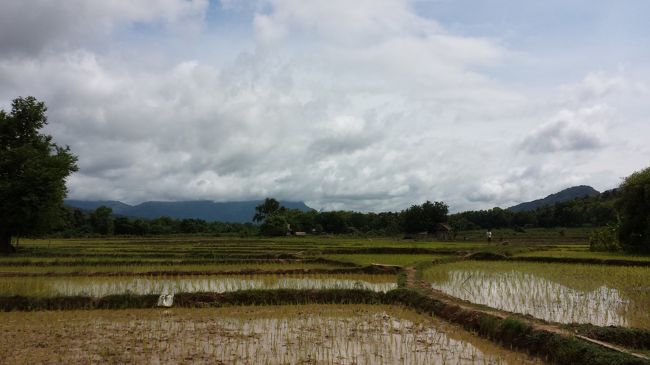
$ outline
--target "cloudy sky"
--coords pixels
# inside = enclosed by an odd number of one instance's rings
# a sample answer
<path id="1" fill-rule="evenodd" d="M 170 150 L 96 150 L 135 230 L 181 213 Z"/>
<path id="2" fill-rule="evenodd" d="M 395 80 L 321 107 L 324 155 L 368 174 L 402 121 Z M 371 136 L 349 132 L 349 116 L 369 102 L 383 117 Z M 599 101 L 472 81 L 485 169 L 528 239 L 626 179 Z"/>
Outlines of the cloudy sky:
<path id="1" fill-rule="evenodd" d="M 444 200 L 453 211 L 506 206 L 544 196 L 576 184 L 588 184 L 600 190 L 616 187 L 621 178 L 650 164 L 650 41 L 650 1 L 549 0 L 545 1 L 495 0 L 128 0 L 99 1 L 75 0 L 3 0 L 0 15 L 0 107 L 7 110 L 13 97 L 33 95 L 49 105 L 47 132 L 79 156 L 79 172 L 68 178 L 69 197 L 81 199 L 115 199 L 130 203 L 152 200 L 206 199 L 220 201 L 257 199 L 269 196 L 290 200 L 303 200 L 316 209 L 395 210 L 428 200 Z"/>

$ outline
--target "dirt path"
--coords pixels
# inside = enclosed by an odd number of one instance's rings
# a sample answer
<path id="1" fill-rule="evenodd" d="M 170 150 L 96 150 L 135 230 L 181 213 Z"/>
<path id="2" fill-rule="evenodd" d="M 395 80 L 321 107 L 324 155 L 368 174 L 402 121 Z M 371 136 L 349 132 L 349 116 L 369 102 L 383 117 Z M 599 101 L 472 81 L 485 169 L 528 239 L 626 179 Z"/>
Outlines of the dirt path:
<path id="1" fill-rule="evenodd" d="M 407 287 L 412 288 L 416 287 L 417 284 L 415 279 L 415 275 L 417 270 L 413 267 L 408 267 L 404 269 L 407 275 Z"/>
<path id="2" fill-rule="evenodd" d="M 408 267 L 404 269 L 407 274 L 407 287 L 423 290 L 429 297 L 449 304 L 456 305 L 465 310 L 472 312 L 492 315 L 504 319 L 513 315 L 525 322 L 537 330 L 554 333 L 565 336 L 574 337 L 605 347 L 609 349 L 625 353 L 646 360 L 650 360 L 648 356 L 630 351 L 622 347 L 602 341 L 596 340 L 580 335 L 575 334 L 563 328 L 561 324 L 550 323 L 540 320 L 528 315 L 523 315 L 504 311 L 482 305 L 459 299 L 432 288 L 428 283 L 416 280 L 415 274 L 417 270 L 413 267 Z"/>

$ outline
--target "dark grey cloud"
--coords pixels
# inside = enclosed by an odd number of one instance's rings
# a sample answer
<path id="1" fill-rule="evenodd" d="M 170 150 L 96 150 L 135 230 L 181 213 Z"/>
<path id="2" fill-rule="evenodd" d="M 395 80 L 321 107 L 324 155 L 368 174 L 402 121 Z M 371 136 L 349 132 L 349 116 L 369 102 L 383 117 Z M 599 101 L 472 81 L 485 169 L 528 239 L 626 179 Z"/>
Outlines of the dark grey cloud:
<path id="1" fill-rule="evenodd" d="M 161 24 L 165 27 L 184 29 L 200 29 L 208 4 L 208 0 L 166 0 L 153 2 L 144 0 L 87 1 L 83 0 L 22 0 L 3 2 L 0 14 L 0 51 L 4 54 L 22 54 L 35 55 L 44 50 L 62 48 L 74 48 L 81 44 L 88 46 L 110 35 L 117 28 L 134 24 Z"/>

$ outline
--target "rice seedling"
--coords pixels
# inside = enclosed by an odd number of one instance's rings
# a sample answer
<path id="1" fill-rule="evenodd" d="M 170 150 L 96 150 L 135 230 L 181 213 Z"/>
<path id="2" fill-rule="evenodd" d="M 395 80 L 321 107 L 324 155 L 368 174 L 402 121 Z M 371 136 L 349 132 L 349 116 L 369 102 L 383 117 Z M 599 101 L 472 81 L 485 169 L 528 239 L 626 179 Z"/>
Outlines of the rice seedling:
<path id="1" fill-rule="evenodd" d="M 138 295 L 207 292 L 219 293 L 253 289 L 363 289 L 384 292 L 397 287 L 396 277 L 391 275 L 343 274 L 339 275 L 317 274 L 315 275 L 235 275 L 221 276 L 217 275 L 201 276 L 127 276 L 105 277 L 98 276 L 86 277 L 31 277 L 21 276 L 0 278 L 0 296 L 11 296 L 16 295 L 40 297 L 69 296 L 83 296 L 100 297 L 116 294 L 125 294 L 129 293 Z"/>
<path id="2" fill-rule="evenodd" d="M 650 268 L 638 267 L 619 267 L 599 265 L 524 263 L 504 262 L 461 262 L 434 266 L 425 271 L 423 277 L 430 282 L 433 288 L 465 300 L 512 312 L 526 314 L 549 321 L 564 323 L 589 323 L 602 326 L 613 325 L 646 328 L 650 328 Z"/>
<path id="3" fill-rule="evenodd" d="M 499 347 L 457 327 L 397 307 L 357 305 L 302 305 L 275 307 L 244 307 L 213 309 L 194 309 L 102 311 L 87 311 L 16 313 L 0 313 L 0 331 L 20 343 L 21 347 L 13 346 L 7 341 L 0 345 L 0 355 L 7 364 L 32 363 L 57 358 L 64 363 L 173 363 L 286 364 L 352 364 L 537 364 L 541 361 Z"/>

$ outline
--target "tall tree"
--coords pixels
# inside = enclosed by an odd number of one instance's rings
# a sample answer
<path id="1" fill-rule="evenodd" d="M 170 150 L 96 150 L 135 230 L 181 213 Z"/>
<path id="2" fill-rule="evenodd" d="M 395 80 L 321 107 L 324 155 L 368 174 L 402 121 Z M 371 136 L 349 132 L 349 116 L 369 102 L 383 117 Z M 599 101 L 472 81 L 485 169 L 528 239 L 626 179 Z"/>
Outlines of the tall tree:
<path id="1" fill-rule="evenodd" d="M 90 214 L 90 222 L 94 232 L 104 235 L 112 235 L 114 232 L 114 218 L 112 214 L 112 208 L 104 206 L 101 206 L 96 209 Z"/>
<path id="2" fill-rule="evenodd" d="M 619 239 L 626 251 L 637 252 L 650 252 L 650 166 L 642 171 L 638 171 L 627 177 L 621 185 L 620 189 L 621 191 L 618 203 L 618 208 L 621 220 L 619 231 Z"/>
<path id="3" fill-rule="evenodd" d="M 434 232 L 438 223 L 442 223 L 447 221 L 448 207 L 444 202 L 433 202 L 427 201 L 421 205 L 414 205 L 401 212 L 402 220 L 403 230 L 408 233 L 427 232 Z"/>
<path id="4" fill-rule="evenodd" d="M 266 198 L 263 203 L 255 207 L 255 214 L 253 218 L 253 222 L 262 222 L 268 217 L 276 213 L 281 210 L 280 204 L 276 199 L 272 198 Z"/>
<path id="5" fill-rule="evenodd" d="M 69 147 L 60 147 L 53 142 L 51 136 L 43 134 L 39 131 L 47 124 L 46 109 L 45 103 L 37 101 L 34 97 L 19 98 L 12 101 L 12 109 L 9 113 L 0 109 L 0 251 L 11 252 L 16 250 L 11 244 L 11 237 L 18 234 L 30 234 L 49 228 L 54 223 L 58 221 L 62 203 L 67 192 L 64 180 L 73 172 L 77 171 L 76 158 L 70 151 Z"/>

